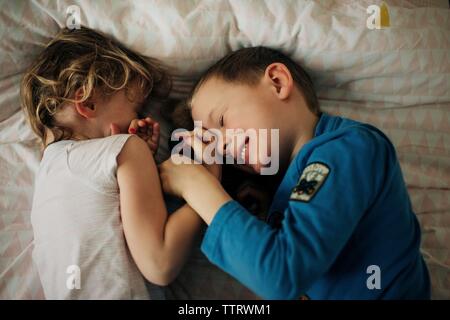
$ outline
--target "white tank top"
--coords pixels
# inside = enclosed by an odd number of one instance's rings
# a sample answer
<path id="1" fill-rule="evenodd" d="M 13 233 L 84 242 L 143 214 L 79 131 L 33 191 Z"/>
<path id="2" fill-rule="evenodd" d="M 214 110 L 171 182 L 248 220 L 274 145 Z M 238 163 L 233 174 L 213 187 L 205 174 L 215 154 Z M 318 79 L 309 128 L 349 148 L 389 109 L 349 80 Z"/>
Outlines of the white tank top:
<path id="1" fill-rule="evenodd" d="M 146 290 L 146 282 L 134 262 L 126 244 L 120 214 L 119 190 L 117 180 L 117 157 L 130 135 L 122 134 L 103 138 L 79 141 L 67 140 L 51 144 L 45 150 L 36 179 L 31 218 L 34 235 L 33 261 L 37 266 L 46 299 L 147 299 L 152 298 L 161 299 L 160 292 L 157 287 L 147 284 L 150 290 Z"/>

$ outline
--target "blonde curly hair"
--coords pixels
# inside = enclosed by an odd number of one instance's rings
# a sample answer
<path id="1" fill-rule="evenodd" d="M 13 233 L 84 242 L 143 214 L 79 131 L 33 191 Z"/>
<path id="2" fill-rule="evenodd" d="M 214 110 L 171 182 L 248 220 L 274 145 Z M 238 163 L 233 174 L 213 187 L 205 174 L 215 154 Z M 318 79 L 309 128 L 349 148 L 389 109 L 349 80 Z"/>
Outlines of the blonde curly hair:
<path id="1" fill-rule="evenodd" d="M 144 97 L 166 98 L 172 85 L 166 68 L 156 59 L 145 57 L 127 48 L 123 45 L 99 32 L 85 27 L 80 29 L 62 29 L 45 47 L 43 51 L 25 73 L 21 85 L 21 93 L 22 107 L 34 132 L 40 137 L 44 145 L 47 145 L 48 130 L 50 130 L 54 138 L 53 142 L 72 138 L 73 132 L 68 128 L 62 127 L 55 122 L 54 115 L 68 102 L 83 102 L 92 97 L 94 90 L 106 98 L 120 90 L 130 88 L 131 83 L 136 84 Z M 75 92 L 81 88 L 82 95 L 80 99 L 75 100 Z"/>

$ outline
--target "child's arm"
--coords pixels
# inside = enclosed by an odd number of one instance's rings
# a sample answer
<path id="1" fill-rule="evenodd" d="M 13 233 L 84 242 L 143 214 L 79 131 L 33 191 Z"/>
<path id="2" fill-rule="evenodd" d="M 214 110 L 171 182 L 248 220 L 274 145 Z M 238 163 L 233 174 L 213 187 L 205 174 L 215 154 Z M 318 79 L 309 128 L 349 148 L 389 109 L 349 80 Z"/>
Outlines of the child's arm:
<path id="1" fill-rule="evenodd" d="M 146 143 L 138 137 L 130 137 L 117 158 L 118 164 L 117 176 L 120 192 L 121 213 L 126 240 L 135 261 L 142 274 L 150 281 L 159 285 L 167 285 L 177 276 L 187 256 L 201 224 L 201 220 L 189 206 L 185 205 L 168 218 L 160 183 L 158 172 L 152 155 Z"/>
<path id="2" fill-rule="evenodd" d="M 308 158 L 308 166 L 313 163 L 325 165 L 329 168 L 327 179 L 313 197 L 304 201 L 297 200 L 295 191 L 307 166 L 297 163 L 298 169 L 303 167 L 302 172 L 296 171 L 289 173 L 288 183 L 283 186 L 286 190 L 279 200 L 285 199 L 286 203 L 281 212 L 283 220 L 279 227 L 275 228 L 258 219 L 235 201 L 230 201 L 222 187 L 201 165 L 176 164 L 172 161 L 180 159 L 173 158 L 163 163 L 161 173 L 164 189 L 174 194 L 183 196 L 187 202 L 208 223 L 209 227 L 203 239 L 201 248 L 210 261 L 231 275 L 261 297 L 268 299 L 297 299 L 317 280 L 329 270 L 352 236 L 356 227 L 367 210 L 380 196 L 380 190 L 392 187 L 386 183 L 392 176 L 392 166 L 397 170 L 397 187 L 405 189 L 399 166 L 391 162 L 395 160 L 395 151 L 389 143 L 371 133 L 360 130 L 353 130 L 343 137 L 316 148 Z M 412 241 L 411 228 L 405 228 L 401 236 L 396 234 L 393 225 L 381 223 L 380 229 L 386 228 L 396 240 Z M 374 264 L 381 265 L 384 259 L 380 258 Z M 365 224 L 366 230 L 372 230 L 372 225 Z M 407 200 L 397 206 L 409 205 Z M 275 202 L 274 215 L 279 204 Z M 361 273 L 365 272 L 365 267 L 361 265 Z M 406 199 L 408 194 L 400 192 Z M 365 289 L 365 278 L 361 283 Z M 371 217 L 377 219 L 383 215 Z M 359 259 L 357 254 L 353 259 Z"/>

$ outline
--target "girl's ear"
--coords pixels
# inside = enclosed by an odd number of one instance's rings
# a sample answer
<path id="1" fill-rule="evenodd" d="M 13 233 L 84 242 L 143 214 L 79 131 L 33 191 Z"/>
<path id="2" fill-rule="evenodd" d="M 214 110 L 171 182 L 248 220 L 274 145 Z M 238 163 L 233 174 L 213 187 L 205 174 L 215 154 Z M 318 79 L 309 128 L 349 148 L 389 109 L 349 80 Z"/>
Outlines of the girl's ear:
<path id="1" fill-rule="evenodd" d="M 286 66 L 282 63 L 277 62 L 271 64 L 267 67 L 265 71 L 264 78 L 269 82 L 278 98 L 282 100 L 287 99 L 290 95 L 292 91 L 294 83 L 292 76 L 290 72 Z"/>
<path id="2" fill-rule="evenodd" d="M 75 100 L 76 100 L 74 104 L 75 105 L 75 109 L 79 115 L 86 119 L 93 118 L 96 116 L 96 111 L 97 111 L 94 99 L 90 98 L 84 101 L 79 101 L 83 98 L 84 92 L 83 88 L 80 88 L 76 90 L 75 95 Z"/>

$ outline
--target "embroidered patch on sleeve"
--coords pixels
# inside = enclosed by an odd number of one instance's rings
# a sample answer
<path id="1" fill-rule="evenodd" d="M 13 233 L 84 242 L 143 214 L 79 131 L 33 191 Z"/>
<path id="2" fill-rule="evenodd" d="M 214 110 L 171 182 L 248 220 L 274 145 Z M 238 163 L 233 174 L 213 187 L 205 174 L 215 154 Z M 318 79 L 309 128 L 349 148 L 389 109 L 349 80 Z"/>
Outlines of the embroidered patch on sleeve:
<path id="1" fill-rule="evenodd" d="M 322 185 L 326 179 L 330 171 L 329 167 L 322 163 L 316 162 L 308 165 L 303 171 L 300 178 L 298 184 L 294 188 L 290 196 L 290 200 L 294 200 L 306 202 L 309 202 L 314 195 L 315 195 Z"/>

